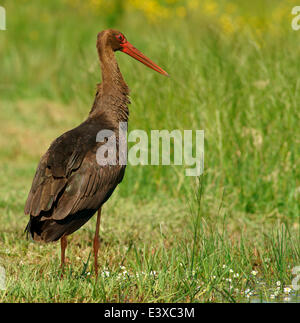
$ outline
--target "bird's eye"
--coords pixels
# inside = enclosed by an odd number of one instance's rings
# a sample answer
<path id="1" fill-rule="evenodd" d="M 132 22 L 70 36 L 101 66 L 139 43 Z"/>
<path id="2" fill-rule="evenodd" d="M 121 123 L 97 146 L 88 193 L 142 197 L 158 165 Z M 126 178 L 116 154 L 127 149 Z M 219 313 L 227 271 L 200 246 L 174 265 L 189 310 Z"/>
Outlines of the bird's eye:
<path id="1" fill-rule="evenodd" d="M 125 38 L 122 34 L 118 34 L 116 37 L 119 41 L 124 42 Z"/>

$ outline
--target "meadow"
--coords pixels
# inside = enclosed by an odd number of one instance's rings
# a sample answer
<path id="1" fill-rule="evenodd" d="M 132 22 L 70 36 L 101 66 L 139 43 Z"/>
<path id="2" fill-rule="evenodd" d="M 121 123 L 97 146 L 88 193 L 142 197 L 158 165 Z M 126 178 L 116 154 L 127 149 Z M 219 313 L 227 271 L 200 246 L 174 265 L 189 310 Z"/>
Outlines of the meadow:
<path id="1" fill-rule="evenodd" d="M 299 170 L 300 72 L 299 48 L 300 32 L 291 28 L 293 1 L 239 1 L 132 1 L 87 1 L 52 0 L 46 3 L 40 0 L 19 0 L 18 4 L 4 0 L 0 3 L 6 10 L 8 30 L 0 31 L 0 263 L 6 272 L 5 289 L 0 291 L 0 302 L 240 302 L 299 301 L 299 293 L 292 288 L 293 268 L 300 265 L 300 174 Z M 171 77 L 165 78 L 122 53 L 116 53 L 121 71 L 131 90 L 129 130 L 141 129 L 149 133 L 153 129 L 200 129 L 205 131 L 205 150 L 204 173 L 198 178 L 185 176 L 186 166 L 127 166 L 124 180 L 104 207 L 100 231 L 101 243 L 99 258 L 100 276 L 96 281 L 93 270 L 92 243 L 96 222 L 94 218 L 70 237 L 67 252 L 67 266 L 64 278 L 60 278 L 60 244 L 38 244 L 26 239 L 24 232 L 28 219 L 23 209 L 39 159 L 56 137 L 85 120 L 93 102 L 97 83 L 102 82 L 96 47 L 96 33 L 111 27 L 122 31 L 130 42 L 168 72 Z"/>

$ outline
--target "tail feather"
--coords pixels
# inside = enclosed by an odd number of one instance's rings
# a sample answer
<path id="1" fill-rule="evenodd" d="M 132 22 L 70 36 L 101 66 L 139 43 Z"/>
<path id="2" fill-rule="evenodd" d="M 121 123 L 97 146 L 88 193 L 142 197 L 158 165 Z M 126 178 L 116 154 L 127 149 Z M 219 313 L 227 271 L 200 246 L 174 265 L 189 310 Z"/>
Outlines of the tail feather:
<path id="1" fill-rule="evenodd" d="M 79 229 L 83 225 L 92 217 L 96 210 L 84 210 L 72 215 L 67 216 L 64 220 L 59 220 L 47 219 L 41 220 L 41 216 L 30 216 L 30 219 L 24 231 L 28 239 L 29 234 L 34 241 L 46 242 L 51 242 L 59 240 L 63 235 L 68 235 Z"/>

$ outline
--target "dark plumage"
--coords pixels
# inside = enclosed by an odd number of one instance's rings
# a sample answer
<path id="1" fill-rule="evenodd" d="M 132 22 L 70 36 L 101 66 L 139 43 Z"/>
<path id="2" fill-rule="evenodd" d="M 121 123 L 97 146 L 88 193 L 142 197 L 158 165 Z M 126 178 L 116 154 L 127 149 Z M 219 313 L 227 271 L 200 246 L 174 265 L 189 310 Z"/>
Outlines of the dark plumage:
<path id="1" fill-rule="evenodd" d="M 40 160 L 25 207 L 25 211 L 30 217 L 26 230 L 34 240 L 46 242 L 61 240 L 62 252 L 62 266 L 64 261 L 64 253 L 66 246 L 65 237 L 77 230 L 84 224 L 99 210 L 98 215 L 96 233 L 94 241 L 95 263 L 98 249 L 98 236 L 100 221 L 100 213 L 101 207 L 111 195 L 118 184 L 122 181 L 125 170 L 125 165 L 110 165 L 102 166 L 97 163 L 96 156 L 97 149 L 105 143 L 96 141 L 97 133 L 101 130 L 112 130 L 116 135 L 117 161 L 119 150 L 119 123 L 128 121 L 129 90 L 120 72 L 114 53 L 117 50 L 123 51 L 163 74 L 167 74 L 135 49 L 120 32 L 111 29 L 98 33 L 97 46 L 102 72 L 102 82 L 98 87 L 93 106 L 88 117 L 82 124 L 58 137 L 50 146 L 48 150 Z"/>
<path id="2" fill-rule="evenodd" d="M 102 129 L 109 129 L 117 131 L 112 124 L 106 124 L 105 119 L 101 117 L 89 118 L 78 127 L 64 134 L 54 141 L 39 163 L 25 207 L 25 213 L 30 215 L 30 220 L 27 228 L 34 240 L 41 240 L 46 242 L 55 241 L 62 237 L 65 234 L 70 234 L 76 230 L 86 222 L 101 206 L 110 196 L 115 188 L 122 180 L 124 175 L 125 167 L 120 165 L 110 166 L 99 166 L 96 159 L 96 150 L 104 143 L 96 143 L 96 134 Z"/>

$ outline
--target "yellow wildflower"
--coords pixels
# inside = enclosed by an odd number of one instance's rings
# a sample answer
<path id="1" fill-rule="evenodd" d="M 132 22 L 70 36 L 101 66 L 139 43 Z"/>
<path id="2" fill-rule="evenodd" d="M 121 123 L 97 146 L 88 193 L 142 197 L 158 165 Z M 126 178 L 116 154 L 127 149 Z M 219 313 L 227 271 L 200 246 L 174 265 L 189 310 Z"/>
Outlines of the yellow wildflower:
<path id="1" fill-rule="evenodd" d="M 186 8 L 182 6 L 176 8 L 176 13 L 178 17 L 182 18 L 186 16 Z"/>
<path id="2" fill-rule="evenodd" d="M 208 15 L 213 15 L 217 13 L 217 6 L 216 2 L 212 1 L 209 1 L 205 3 L 203 7 L 205 13 L 210 14 Z"/>
<path id="3" fill-rule="evenodd" d="M 223 14 L 220 18 L 220 24 L 224 32 L 224 33 L 229 34 L 233 33 L 235 28 L 234 29 L 234 25 L 230 17 L 230 16 Z"/>

